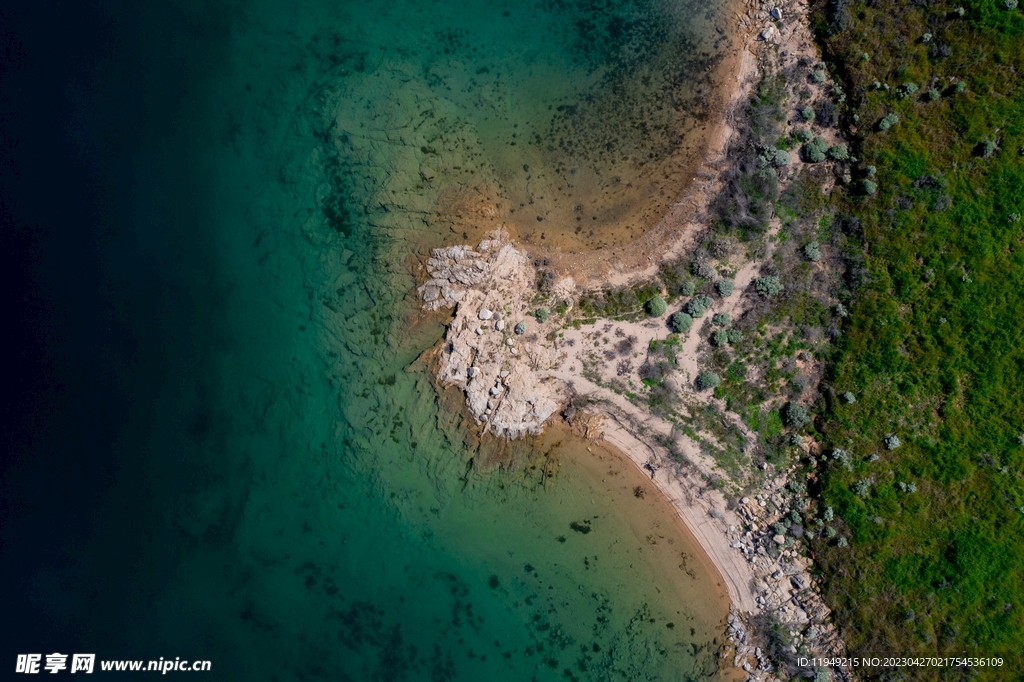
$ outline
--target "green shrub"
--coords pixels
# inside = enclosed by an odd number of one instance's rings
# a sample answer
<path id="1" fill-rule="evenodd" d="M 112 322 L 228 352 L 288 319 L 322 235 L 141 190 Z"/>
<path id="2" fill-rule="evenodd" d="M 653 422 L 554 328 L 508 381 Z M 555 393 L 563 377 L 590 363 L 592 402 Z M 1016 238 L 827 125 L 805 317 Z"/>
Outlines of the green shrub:
<path id="1" fill-rule="evenodd" d="M 742 342 L 742 334 L 740 330 L 733 328 L 728 330 L 727 331 L 728 342 L 731 344 L 736 344 Z"/>
<path id="2" fill-rule="evenodd" d="M 876 194 L 877 190 L 877 183 L 873 181 L 868 179 L 864 179 L 861 184 L 863 192 L 867 195 L 872 195 Z"/>
<path id="3" fill-rule="evenodd" d="M 534 311 L 533 315 L 537 320 L 538 322 L 542 323 L 546 322 L 550 318 L 550 314 L 547 308 L 539 308 Z"/>
<path id="4" fill-rule="evenodd" d="M 712 324 L 719 326 L 725 326 L 731 323 L 731 317 L 729 313 L 724 312 L 720 312 L 713 315 L 711 319 Z"/>
<path id="5" fill-rule="evenodd" d="M 878 129 L 882 131 L 886 131 L 890 129 L 899 122 L 899 116 L 895 113 L 889 113 L 880 120 L 878 124 Z"/>
<path id="6" fill-rule="evenodd" d="M 680 290 L 682 295 L 688 297 L 693 296 L 696 290 L 696 286 L 694 282 L 689 280 L 684 282 Z"/>
<path id="7" fill-rule="evenodd" d="M 789 154 L 786 150 L 778 149 L 775 153 L 773 160 L 773 164 L 778 167 L 781 167 L 789 165 L 791 160 Z"/>
<path id="8" fill-rule="evenodd" d="M 816 241 L 812 241 L 804 246 L 803 251 L 805 257 L 810 261 L 815 262 L 821 260 L 820 244 Z"/>
<path id="9" fill-rule="evenodd" d="M 660 296 L 656 296 L 647 302 L 646 309 L 649 315 L 653 317 L 659 317 L 665 314 L 667 307 L 666 301 Z"/>
<path id="10" fill-rule="evenodd" d="M 688 313 L 694 319 L 702 317 L 709 307 L 713 304 L 713 300 L 709 297 L 705 295 L 699 295 L 689 301 L 684 308 L 684 312 Z"/>
<path id="11" fill-rule="evenodd" d="M 921 41 L 922 39 L 922 42 L 927 43 L 931 41 L 933 37 L 933 35 L 929 32 L 927 32 L 922 35 Z"/>
<path id="12" fill-rule="evenodd" d="M 515 335 L 521 335 L 525 334 L 526 330 L 526 326 L 525 322 L 521 321 L 515 325 L 514 330 Z"/>
<path id="13" fill-rule="evenodd" d="M 805 161 L 813 163 L 818 163 L 825 160 L 828 147 L 827 143 L 822 137 L 818 136 L 803 146 L 801 151 Z"/>
<path id="14" fill-rule="evenodd" d="M 956 83 L 955 88 L 955 93 L 962 93 L 966 91 L 967 87 L 966 82 L 961 80 Z"/>
<path id="15" fill-rule="evenodd" d="M 1018 6 L 1018 0 L 1004 0 L 1003 4 L 1006 9 L 1011 10 L 1015 10 Z"/>
<path id="16" fill-rule="evenodd" d="M 930 88 L 927 94 L 928 101 L 935 101 L 937 100 L 942 96 L 939 90 L 935 88 Z"/>
<path id="17" fill-rule="evenodd" d="M 692 325 L 693 319 L 690 315 L 684 312 L 676 312 L 669 319 L 669 325 L 672 330 L 678 333 L 684 333 L 688 332 Z"/>
<path id="18" fill-rule="evenodd" d="M 755 279 L 754 283 L 755 291 L 762 296 L 768 298 L 776 296 L 780 294 L 784 291 L 784 287 L 777 276 L 765 276 Z"/>
<path id="19" fill-rule="evenodd" d="M 859 497 L 864 498 L 868 497 L 870 493 L 871 485 L 870 479 L 861 479 L 856 481 L 852 487 L 853 492 Z"/>
<path id="20" fill-rule="evenodd" d="M 695 384 L 698 390 L 705 390 L 717 387 L 721 382 L 720 377 L 715 373 L 710 371 L 706 371 L 700 373 L 696 379 Z"/>
<path id="21" fill-rule="evenodd" d="M 846 144 L 841 143 L 828 148 L 827 153 L 830 158 L 837 161 L 844 161 L 849 159 L 849 152 Z"/>
<path id="22" fill-rule="evenodd" d="M 842 394 L 843 401 L 847 404 L 852 404 L 856 402 L 856 397 L 852 392 L 848 391 Z"/>
<path id="23" fill-rule="evenodd" d="M 813 139 L 813 133 L 809 130 L 804 128 L 800 128 L 795 131 L 793 135 L 796 140 L 802 143 L 806 143 Z"/>
<path id="24" fill-rule="evenodd" d="M 907 98 L 918 92 L 919 86 L 912 82 L 906 82 L 897 89 L 897 93 L 900 98 Z"/>
<path id="25" fill-rule="evenodd" d="M 715 285 L 717 293 L 722 297 L 729 297 L 734 291 L 734 283 L 730 280 L 719 280 Z"/>
<path id="26" fill-rule="evenodd" d="M 808 106 L 801 109 L 800 113 L 803 120 L 809 122 L 813 121 L 815 117 L 815 112 L 813 108 Z"/>
<path id="27" fill-rule="evenodd" d="M 791 401 L 787 403 L 783 411 L 783 419 L 785 424 L 792 428 L 799 428 L 810 422 L 810 415 L 807 409 L 797 403 Z"/>
<path id="28" fill-rule="evenodd" d="M 720 329 L 714 332 L 711 336 L 711 340 L 712 344 L 719 347 L 724 346 L 728 343 L 728 335 L 726 330 Z"/>
<path id="29" fill-rule="evenodd" d="M 824 70 L 819 68 L 813 71 L 811 77 L 814 82 L 820 84 L 825 82 L 827 78 L 827 74 Z"/>
<path id="30" fill-rule="evenodd" d="M 995 153 L 997 146 L 994 141 L 986 138 L 981 141 L 979 145 L 979 151 L 983 157 L 990 157 Z"/>
<path id="31" fill-rule="evenodd" d="M 902 443 L 900 439 L 894 434 L 890 434 L 884 438 L 884 444 L 887 450 L 894 450 L 900 447 Z"/>

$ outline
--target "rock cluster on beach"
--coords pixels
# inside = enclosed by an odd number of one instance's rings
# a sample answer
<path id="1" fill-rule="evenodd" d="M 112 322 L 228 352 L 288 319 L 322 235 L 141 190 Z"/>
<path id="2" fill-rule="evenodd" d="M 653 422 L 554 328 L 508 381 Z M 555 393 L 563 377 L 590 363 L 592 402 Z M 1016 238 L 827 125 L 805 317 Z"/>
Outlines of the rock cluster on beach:
<path id="1" fill-rule="evenodd" d="M 495 233 L 492 239 L 482 241 L 476 250 L 464 245 L 435 249 L 426 264 L 430 279 L 418 288 L 426 309 L 455 308 L 455 316 L 449 325 L 440 355 L 438 379 L 442 382 L 464 390 L 469 411 L 491 434 L 512 438 L 539 432 L 543 424 L 559 407 L 560 382 L 536 373 L 539 349 L 513 330 L 522 323 L 533 286 L 533 270 L 526 255 L 509 244 L 502 233 Z"/>

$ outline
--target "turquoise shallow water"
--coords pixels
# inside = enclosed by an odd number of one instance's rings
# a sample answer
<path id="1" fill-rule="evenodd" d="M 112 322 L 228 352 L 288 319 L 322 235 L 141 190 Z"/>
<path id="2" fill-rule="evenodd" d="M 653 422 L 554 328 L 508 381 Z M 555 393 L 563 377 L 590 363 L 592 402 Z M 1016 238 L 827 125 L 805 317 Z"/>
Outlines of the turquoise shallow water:
<path id="1" fill-rule="evenodd" d="M 594 244 L 628 233 L 625 204 L 669 197 L 676 160 L 707 87 L 697 81 L 714 54 L 716 14 L 706 4 L 654 2 L 510 2 L 182 3 L 156 8 L 118 7 L 105 14 L 109 42 L 82 97 L 97 161 L 111 197 L 104 210 L 109 229 L 100 242 L 110 317 L 129 330 L 130 346 L 96 358 L 124 377 L 123 423 L 104 437 L 117 461 L 109 495 L 90 512 L 97 530 L 80 541 L 74 569 L 36 575 L 29 592 L 38 608 L 66 621 L 79 643 L 108 658 L 192 657 L 213 660 L 217 679 L 468 680 L 702 680 L 714 674 L 724 612 L 711 575 L 680 558 L 679 530 L 631 495 L 631 469 L 587 462 L 581 445 L 555 436 L 523 447 L 512 469 L 482 471 L 472 466 L 458 411 L 442 409 L 425 365 L 414 361 L 442 335 L 439 319 L 416 315 L 414 263 L 430 246 L 477 238 L 504 219 L 524 237 Z"/>

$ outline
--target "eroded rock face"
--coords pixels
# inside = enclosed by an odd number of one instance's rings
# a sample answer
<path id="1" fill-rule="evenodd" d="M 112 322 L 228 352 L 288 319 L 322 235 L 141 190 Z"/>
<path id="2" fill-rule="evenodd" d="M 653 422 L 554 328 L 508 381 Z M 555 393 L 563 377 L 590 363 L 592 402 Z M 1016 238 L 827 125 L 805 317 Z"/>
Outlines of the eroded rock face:
<path id="1" fill-rule="evenodd" d="M 531 433 L 539 433 L 544 423 L 560 407 L 559 382 L 549 377 L 542 377 L 533 368 L 530 344 L 514 337 L 506 327 L 505 319 L 516 320 L 525 315 L 533 284 L 533 270 L 526 255 L 509 244 L 504 234 L 499 232 L 490 239 L 482 241 L 476 250 L 463 245 L 434 250 L 426 265 L 431 279 L 419 287 L 424 307 L 432 310 L 454 306 L 456 315 L 448 328 L 442 350 L 438 378 L 441 382 L 460 387 L 465 393 L 469 410 L 486 429 L 496 435 L 515 439 Z"/>

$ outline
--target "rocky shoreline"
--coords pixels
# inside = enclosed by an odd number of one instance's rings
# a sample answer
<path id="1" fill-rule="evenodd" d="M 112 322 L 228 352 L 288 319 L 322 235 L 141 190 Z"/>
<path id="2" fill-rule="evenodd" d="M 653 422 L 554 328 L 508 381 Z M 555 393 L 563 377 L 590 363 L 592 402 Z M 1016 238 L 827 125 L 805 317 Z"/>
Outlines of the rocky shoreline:
<path id="1" fill-rule="evenodd" d="M 437 381 L 464 392 L 467 408 L 483 434 L 512 439 L 539 433 L 556 414 L 586 425 L 581 432 L 590 437 L 602 437 L 653 478 L 691 530 L 726 581 L 733 606 L 728 629 L 731 645 L 722 658 L 757 681 L 776 680 L 778 670 L 792 671 L 797 657 L 843 657 L 846 650 L 810 573 L 812 562 L 800 548 L 803 529 L 792 510 L 808 507 L 804 486 L 792 468 L 778 471 L 770 462 L 760 465 L 754 489 L 747 480 L 745 496 L 730 501 L 713 482 L 729 478 L 691 438 L 681 434 L 672 421 L 645 411 L 615 388 L 638 373 L 629 358 L 642 358 L 646 348 L 665 341 L 666 312 L 641 320 L 598 321 L 591 329 L 548 321 L 549 310 L 538 307 L 538 282 L 545 280 L 546 301 L 559 301 L 561 321 L 568 320 L 583 293 L 571 275 L 554 273 L 546 261 L 514 246 L 500 229 L 476 246 L 460 245 L 435 250 L 424 265 L 427 280 L 418 288 L 425 310 L 453 309 L 453 316 L 438 354 Z M 737 109 L 753 87 L 753 78 L 817 58 L 808 23 L 808 7 L 804 2 L 771 3 L 749 0 L 746 13 L 738 15 L 739 31 L 747 33 L 760 70 L 736 89 Z M 708 303 L 725 319 L 738 319 L 758 303 L 752 280 L 772 256 L 777 219 L 768 234 L 768 248 L 752 258 L 749 254 L 721 254 L 708 272 L 729 274 L 728 293 Z M 694 407 L 714 409 L 755 443 L 757 439 L 722 402 L 693 387 L 706 339 L 693 330 L 678 350 L 678 379 L 670 379 L 672 388 Z M 710 176 L 723 172 L 729 135 L 725 135 L 715 155 L 705 161 Z M 818 670 L 814 679 L 856 679 L 847 669 Z M 640 277 L 656 272 L 659 262 L 650 258 L 634 271 Z M 699 224 L 673 247 L 682 251 L 692 246 Z M 619 363 L 611 361 L 610 343 L 619 348 Z M 814 455 L 814 443 L 799 443 L 805 454 Z M 839 142 L 833 132 L 827 143 Z"/>

